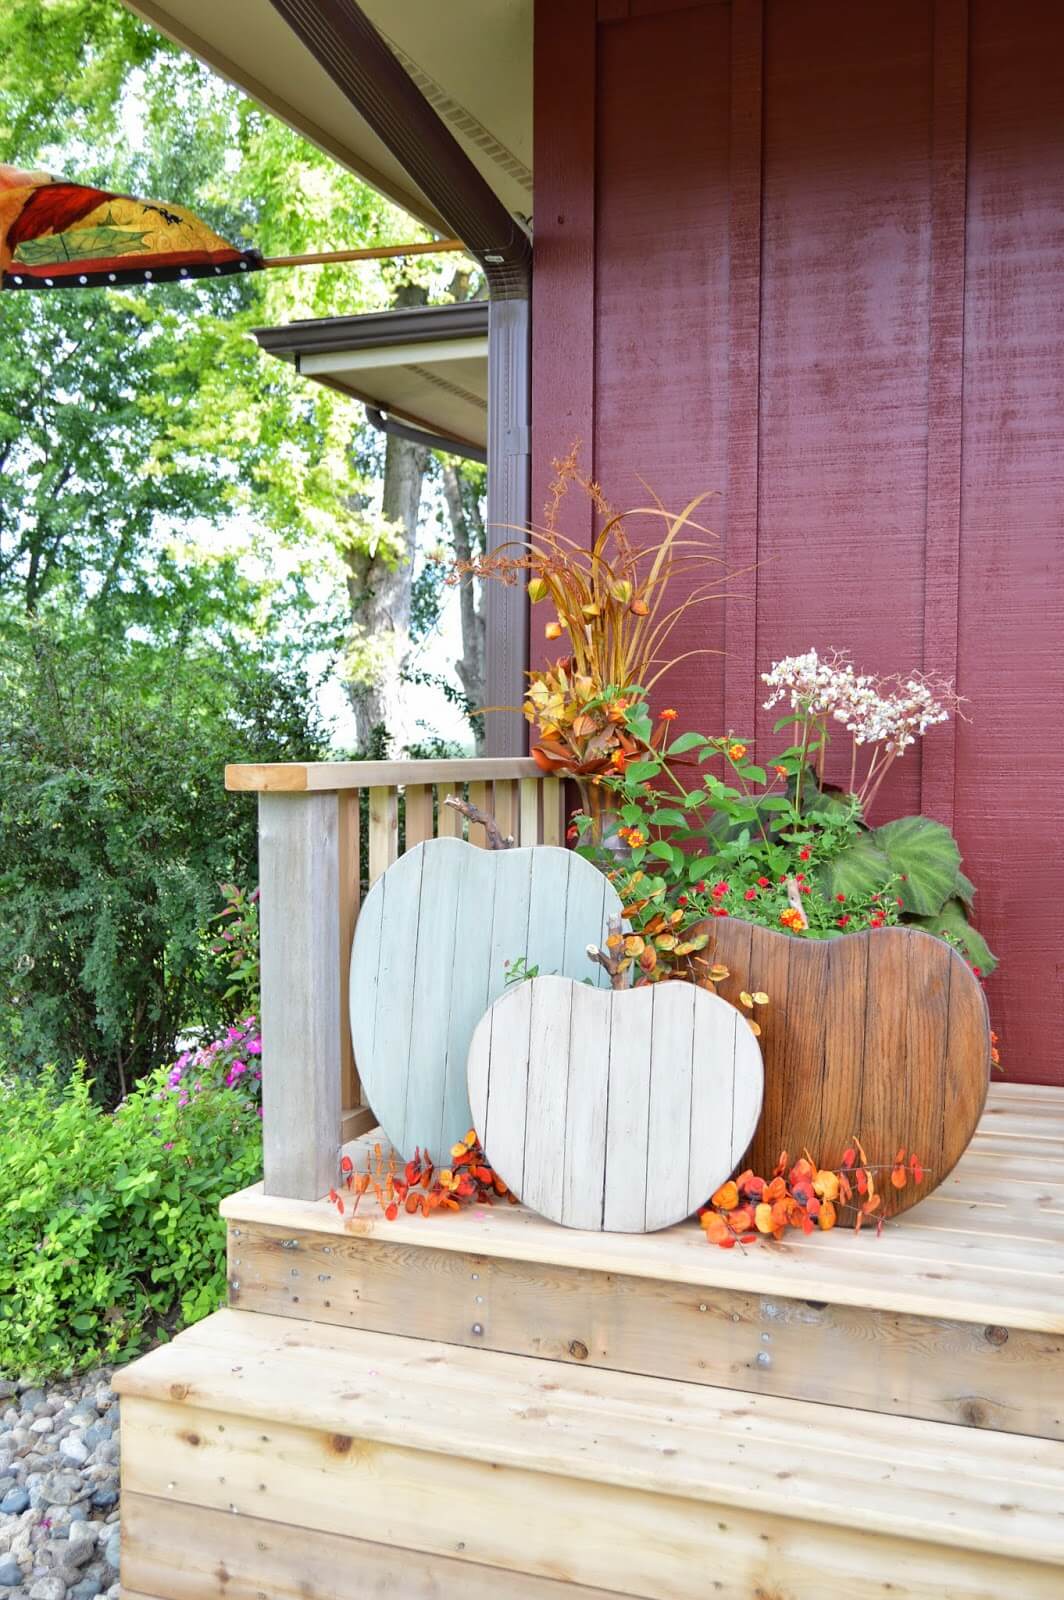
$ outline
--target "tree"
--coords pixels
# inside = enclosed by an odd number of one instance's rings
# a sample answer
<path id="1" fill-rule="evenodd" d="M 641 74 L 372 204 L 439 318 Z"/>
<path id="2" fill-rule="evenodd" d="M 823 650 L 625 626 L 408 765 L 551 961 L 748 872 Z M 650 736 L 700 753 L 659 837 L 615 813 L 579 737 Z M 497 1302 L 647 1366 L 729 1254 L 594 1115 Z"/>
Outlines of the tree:
<path id="1" fill-rule="evenodd" d="M 204 931 L 220 907 L 219 884 L 255 881 L 256 815 L 247 798 L 227 795 L 220 780 L 223 766 L 253 749 L 265 760 L 320 759 L 326 741 L 313 720 L 305 672 L 263 645 L 232 635 L 210 642 L 175 613 L 171 628 L 149 641 L 77 618 L 62 621 L 53 614 L 3 631 L 0 650 L 0 1060 L 19 1071 L 86 1060 L 102 1097 L 112 1102 L 149 1068 L 172 1056 L 179 1031 L 204 1031 L 227 1020 L 223 977 L 209 957 Z"/>

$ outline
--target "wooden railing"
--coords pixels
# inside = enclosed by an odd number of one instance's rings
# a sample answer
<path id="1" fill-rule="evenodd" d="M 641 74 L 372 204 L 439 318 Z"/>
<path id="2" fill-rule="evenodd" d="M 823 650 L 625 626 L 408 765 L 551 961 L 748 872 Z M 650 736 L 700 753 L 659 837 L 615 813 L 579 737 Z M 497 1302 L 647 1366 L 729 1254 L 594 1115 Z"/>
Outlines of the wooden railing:
<path id="1" fill-rule="evenodd" d="M 376 1125 L 371 1108 L 364 1103 L 351 1045 L 348 988 L 351 946 L 362 894 L 400 853 L 433 836 L 467 837 L 472 845 L 485 845 L 483 826 L 469 824 L 443 801 L 449 793 L 466 798 L 519 844 L 562 843 L 564 828 L 562 782 L 545 776 L 529 757 L 430 761 L 236 765 L 226 768 L 226 788 L 259 794 L 259 859 L 263 1060 L 263 1156 L 266 1193 L 313 1200 L 328 1192 L 336 1178 L 340 1143 Z"/>

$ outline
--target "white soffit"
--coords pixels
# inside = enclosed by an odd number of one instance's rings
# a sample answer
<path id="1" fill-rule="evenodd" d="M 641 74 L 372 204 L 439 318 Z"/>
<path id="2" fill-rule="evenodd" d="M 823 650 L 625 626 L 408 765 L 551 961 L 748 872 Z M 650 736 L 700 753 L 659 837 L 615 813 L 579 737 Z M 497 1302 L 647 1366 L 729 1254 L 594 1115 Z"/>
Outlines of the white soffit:
<path id="1" fill-rule="evenodd" d="M 293 363 L 305 378 L 323 383 L 424 431 L 485 449 L 487 441 L 488 364 L 487 307 L 484 302 L 439 308 L 429 308 L 305 322 L 257 331 L 256 337 L 264 351 Z M 448 323 L 460 322 L 466 330 L 449 336 Z M 433 330 L 430 339 L 419 336 L 427 324 Z"/>
<path id="2" fill-rule="evenodd" d="M 362 0 L 363 9 L 508 210 L 525 216 L 532 212 L 532 0 Z M 129 7 L 434 230 L 450 232 L 444 220 L 267 0 L 124 0 Z"/>

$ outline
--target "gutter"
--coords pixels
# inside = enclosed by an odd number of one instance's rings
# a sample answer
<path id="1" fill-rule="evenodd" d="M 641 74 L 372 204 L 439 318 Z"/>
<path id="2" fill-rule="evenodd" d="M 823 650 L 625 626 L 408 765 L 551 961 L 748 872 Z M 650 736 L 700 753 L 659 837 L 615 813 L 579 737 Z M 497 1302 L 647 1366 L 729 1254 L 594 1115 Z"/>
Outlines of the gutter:
<path id="1" fill-rule="evenodd" d="M 441 451 L 483 464 L 487 464 L 488 454 L 486 449 L 470 443 L 431 433 L 408 425 L 385 414 L 377 407 L 367 404 L 364 408 L 369 422 L 374 428 L 383 433 L 417 445 Z"/>

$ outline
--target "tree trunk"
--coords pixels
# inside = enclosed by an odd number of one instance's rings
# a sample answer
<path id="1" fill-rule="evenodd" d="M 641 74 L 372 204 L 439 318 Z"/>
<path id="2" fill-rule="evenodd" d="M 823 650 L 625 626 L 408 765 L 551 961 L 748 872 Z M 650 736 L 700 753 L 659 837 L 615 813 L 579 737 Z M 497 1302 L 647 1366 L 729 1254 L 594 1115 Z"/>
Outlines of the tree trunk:
<path id="1" fill-rule="evenodd" d="M 459 591 L 461 631 L 463 654 L 454 664 L 469 706 L 477 710 L 485 704 L 485 619 L 482 600 L 478 603 L 475 580 L 467 575 L 462 580 Z M 464 499 L 458 471 L 452 460 L 445 460 L 442 469 L 443 492 L 452 527 L 455 554 L 459 563 L 467 562 L 484 549 L 484 530 L 475 499 Z M 478 716 L 472 721 L 477 756 L 484 754 L 484 718 Z"/>
<path id="2" fill-rule="evenodd" d="M 352 622 L 352 642 L 347 690 L 355 717 L 359 751 L 384 756 L 389 743 L 402 744 L 406 730 L 403 719 L 400 674 L 410 645 L 411 586 L 417 547 L 418 515 L 428 454 L 424 448 L 389 435 L 386 444 L 381 513 L 383 521 L 400 526 L 405 546 L 397 562 L 365 549 L 350 549 L 347 554 L 348 590 Z"/>

